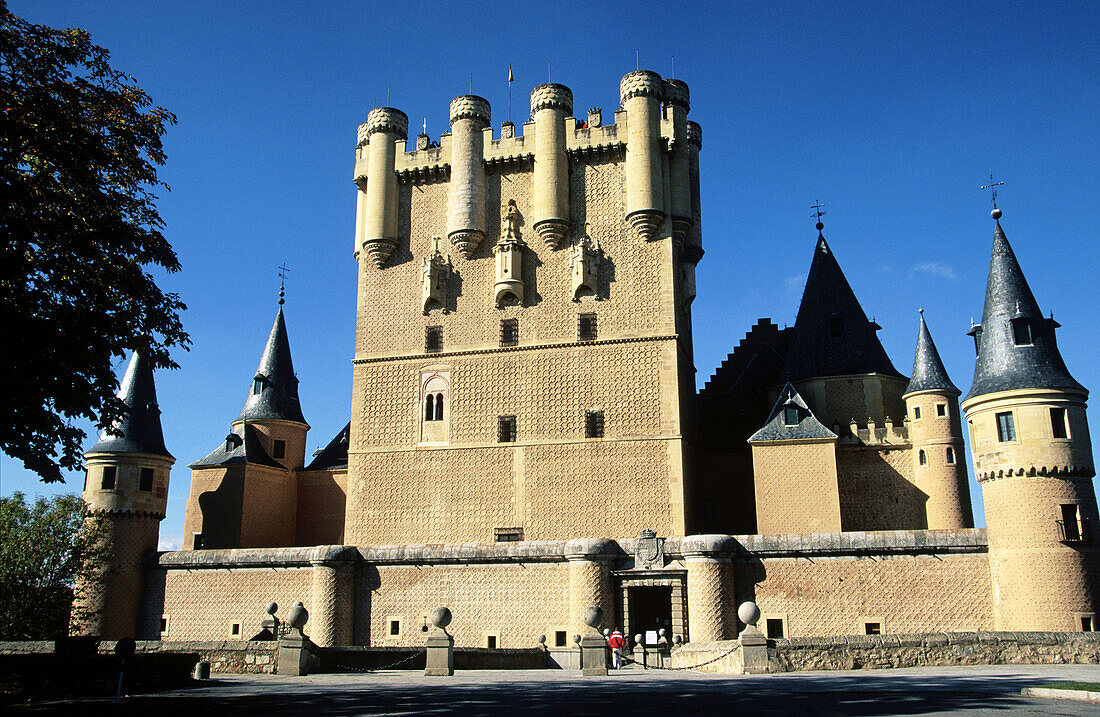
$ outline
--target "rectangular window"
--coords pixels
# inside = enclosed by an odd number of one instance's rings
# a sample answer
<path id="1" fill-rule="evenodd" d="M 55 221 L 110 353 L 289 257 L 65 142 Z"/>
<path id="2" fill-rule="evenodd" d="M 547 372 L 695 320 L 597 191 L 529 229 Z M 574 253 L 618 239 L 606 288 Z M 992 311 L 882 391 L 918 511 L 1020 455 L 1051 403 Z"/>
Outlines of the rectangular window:
<path id="1" fill-rule="evenodd" d="M 598 410 L 587 410 L 585 416 L 585 438 L 600 438 L 604 437 L 604 415 L 602 411 Z"/>
<path id="2" fill-rule="evenodd" d="M 253 383 L 253 387 L 252 394 L 257 395 L 261 393 L 263 389 L 263 380 L 260 378 L 255 378 Z"/>
<path id="3" fill-rule="evenodd" d="M 504 527 L 504 528 L 494 528 L 494 536 L 495 542 L 518 542 L 523 540 L 524 531 L 522 527 Z"/>
<path id="4" fill-rule="evenodd" d="M 1015 345 L 1031 345 L 1033 342 L 1031 328 L 1028 319 L 1020 318 L 1022 319 L 1013 319 L 1011 322 L 1013 330 L 1013 336 Z"/>
<path id="5" fill-rule="evenodd" d="M 153 490 L 154 473 L 154 469 L 146 467 L 141 469 L 140 475 L 139 490 L 148 492 Z"/>
<path id="6" fill-rule="evenodd" d="M 193 544 L 192 549 L 196 550 L 203 549 L 204 545 L 204 537 L 202 533 L 193 533 Z"/>
<path id="7" fill-rule="evenodd" d="M 425 328 L 425 352 L 430 353 L 434 353 L 441 352 L 443 347 L 443 326 L 429 326 Z"/>
<path id="8" fill-rule="evenodd" d="M 799 411 L 797 407 L 788 405 L 784 407 L 784 424 L 787 426 L 796 426 L 800 423 L 799 416 Z"/>
<path id="9" fill-rule="evenodd" d="M 1016 435 L 1013 414 L 1010 412 L 996 414 L 997 427 L 998 433 L 998 440 L 1001 442 L 1016 441 Z"/>
<path id="10" fill-rule="evenodd" d="M 170 621 L 169 616 L 162 616 L 159 621 L 159 630 L 161 638 L 165 638 L 168 634 Z"/>
<path id="11" fill-rule="evenodd" d="M 1068 430 L 1066 416 L 1066 409 L 1062 408 L 1050 408 L 1050 415 L 1052 430 L 1052 436 L 1056 439 L 1064 439 L 1068 438 Z"/>
<path id="12" fill-rule="evenodd" d="M 516 442 L 516 416 L 498 416 L 498 442 Z"/>
<path id="13" fill-rule="evenodd" d="M 231 636 L 235 637 L 239 637 L 241 633 L 241 623 L 232 623 L 230 633 L 231 631 Z"/>
<path id="14" fill-rule="evenodd" d="M 938 417 L 947 417 L 947 404 L 936 404 L 936 412 Z"/>
<path id="15" fill-rule="evenodd" d="M 286 452 L 286 444 L 285 440 L 273 440 L 273 446 L 272 457 L 276 459 L 284 459 Z"/>
<path id="16" fill-rule="evenodd" d="M 1080 619 L 1082 632 L 1092 632 L 1094 622 L 1093 617 L 1089 616 L 1082 616 Z"/>
<path id="17" fill-rule="evenodd" d="M 597 318 L 595 313 L 588 313 L 578 315 L 578 339 L 581 341 L 594 341 L 597 337 Z"/>
<path id="18" fill-rule="evenodd" d="M 103 467 L 101 485 L 101 489 L 106 490 L 114 490 L 116 486 L 117 471 L 117 467 L 111 466 Z"/>
<path id="19" fill-rule="evenodd" d="M 518 339 L 519 335 L 518 328 L 518 319 L 513 318 L 501 320 L 500 335 L 500 346 L 514 346 L 518 344 Z"/>
<path id="20" fill-rule="evenodd" d="M 554 632 L 554 647 L 567 647 L 567 631 L 559 630 Z"/>
<path id="21" fill-rule="evenodd" d="M 780 639 L 785 637 L 784 623 L 783 619 L 769 618 L 765 620 L 766 632 L 767 639 Z"/>
<path id="22" fill-rule="evenodd" d="M 864 625 L 865 635 L 878 635 L 882 634 L 881 623 L 877 622 L 865 622 Z"/>
<path id="23" fill-rule="evenodd" d="M 394 637 L 401 635 L 401 624 L 400 620 L 396 619 L 390 619 L 389 622 L 389 628 L 388 630 L 389 636 Z"/>
<path id="24" fill-rule="evenodd" d="M 913 414 L 914 420 L 920 420 L 921 418 L 921 411 L 920 407 L 915 406 L 913 409 Z"/>
<path id="25" fill-rule="evenodd" d="M 955 455 L 953 447 L 946 447 L 946 464 L 955 464 Z"/>
<path id="26" fill-rule="evenodd" d="M 918 450 L 918 461 L 921 466 L 927 465 L 927 458 L 925 450 Z"/>
<path id="27" fill-rule="evenodd" d="M 1080 516 L 1079 506 L 1075 504 L 1064 504 L 1060 506 L 1062 518 L 1059 522 L 1060 538 L 1063 542 L 1077 542 L 1082 541 L 1083 537 Z"/>
<path id="28" fill-rule="evenodd" d="M 487 635 L 486 638 L 486 647 L 492 649 L 497 648 L 497 635 Z"/>

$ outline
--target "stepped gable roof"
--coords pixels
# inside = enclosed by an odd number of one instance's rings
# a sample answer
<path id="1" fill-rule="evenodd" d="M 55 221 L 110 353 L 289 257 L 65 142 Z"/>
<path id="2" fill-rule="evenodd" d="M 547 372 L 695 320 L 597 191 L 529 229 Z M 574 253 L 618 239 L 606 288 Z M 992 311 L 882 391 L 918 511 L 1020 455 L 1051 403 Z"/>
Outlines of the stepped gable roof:
<path id="1" fill-rule="evenodd" d="M 1071 376 L 1057 347 L 1055 330 L 1059 325 L 1052 317 L 1045 319 L 997 218 L 982 320 L 981 324 L 971 329 L 970 334 L 975 336 L 978 352 L 972 386 L 965 399 L 1001 391 L 1028 388 L 1055 388 L 1085 391 L 1084 387 Z M 1016 322 L 1025 325 L 1025 332 L 1029 330 L 1031 343 L 1016 344 Z"/>
<path id="2" fill-rule="evenodd" d="M 790 330 L 785 376 L 791 381 L 827 376 L 876 373 L 905 378 L 894 367 L 876 335 L 879 326 L 868 319 L 824 237 L 820 232 L 795 324 Z"/>
<path id="3" fill-rule="evenodd" d="M 837 439 L 837 434 L 827 428 L 818 420 L 792 384 L 788 382 L 784 387 L 764 426 L 748 439 L 749 443 L 767 441 L 822 439 Z M 789 407 L 795 408 L 798 423 L 788 424 L 786 409 Z"/>
<path id="4" fill-rule="evenodd" d="M 126 406 L 123 415 L 109 430 L 103 431 L 89 453 L 139 453 L 159 455 L 173 458 L 165 448 L 155 388 L 152 366 L 148 359 L 136 350 L 132 355 L 116 397 Z"/>
<path id="5" fill-rule="evenodd" d="M 350 421 L 324 448 L 316 452 L 312 461 L 303 470 L 318 470 L 348 468 L 348 449 L 350 433 Z"/>
<path id="6" fill-rule="evenodd" d="M 305 419 L 302 413 L 298 393 L 298 381 L 294 372 L 283 312 L 280 306 L 262 355 L 245 403 L 236 421 L 273 419 L 293 421 L 305 424 Z"/>
<path id="7" fill-rule="evenodd" d="M 193 463 L 189 467 L 194 468 L 209 467 L 248 463 L 279 468 L 283 467 L 269 456 L 263 447 L 255 428 L 245 423 L 237 430 L 233 430 L 226 438 L 219 447 L 203 458 Z"/>
<path id="8" fill-rule="evenodd" d="M 921 308 L 920 314 L 918 338 L 916 347 L 912 377 L 906 389 L 905 394 L 921 391 L 936 390 L 958 394 L 962 393 L 950 380 L 928 329 L 923 313 Z"/>

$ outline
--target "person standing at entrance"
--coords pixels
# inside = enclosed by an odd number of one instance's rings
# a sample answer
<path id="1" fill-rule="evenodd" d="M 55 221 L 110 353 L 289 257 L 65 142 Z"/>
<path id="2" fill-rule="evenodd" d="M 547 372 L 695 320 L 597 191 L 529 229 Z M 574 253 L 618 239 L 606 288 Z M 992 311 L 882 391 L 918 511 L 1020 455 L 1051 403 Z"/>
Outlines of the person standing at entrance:
<path id="1" fill-rule="evenodd" d="M 625 640 L 622 632 L 617 628 L 611 634 L 608 639 L 608 646 L 610 647 L 612 655 L 612 664 L 614 669 L 619 669 L 622 665 L 622 659 L 623 649 L 625 645 Z"/>

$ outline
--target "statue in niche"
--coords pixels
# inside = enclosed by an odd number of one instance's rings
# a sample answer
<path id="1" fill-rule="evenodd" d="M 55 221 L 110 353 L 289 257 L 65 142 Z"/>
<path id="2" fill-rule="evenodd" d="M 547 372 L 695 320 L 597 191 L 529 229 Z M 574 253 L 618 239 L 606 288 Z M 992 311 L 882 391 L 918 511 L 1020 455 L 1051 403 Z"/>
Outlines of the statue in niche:
<path id="1" fill-rule="evenodd" d="M 508 305 L 522 304 L 525 286 L 522 277 L 523 243 L 518 230 L 522 223 L 522 216 L 519 211 L 515 199 L 510 199 L 506 211 L 502 218 L 502 228 L 501 237 L 494 249 L 496 256 L 496 279 L 494 287 L 494 298 L 498 309 Z"/>
<path id="2" fill-rule="evenodd" d="M 446 306 L 448 287 L 452 272 L 452 266 L 449 256 L 443 254 L 440 248 L 441 237 L 433 237 L 434 248 L 429 256 L 423 259 L 420 273 L 422 285 L 422 304 L 423 314 L 427 316 L 431 309 L 440 308 L 444 314 L 448 313 Z"/>
<path id="3" fill-rule="evenodd" d="M 592 239 L 588 232 L 588 224 L 586 223 L 584 232 L 579 241 L 575 243 L 572 250 L 571 263 L 572 297 L 574 302 L 579 302 L 582 296 L 594 296 L 598 301 L 598 270 L 600 262 L 601 250 L 598 241 Z"/>

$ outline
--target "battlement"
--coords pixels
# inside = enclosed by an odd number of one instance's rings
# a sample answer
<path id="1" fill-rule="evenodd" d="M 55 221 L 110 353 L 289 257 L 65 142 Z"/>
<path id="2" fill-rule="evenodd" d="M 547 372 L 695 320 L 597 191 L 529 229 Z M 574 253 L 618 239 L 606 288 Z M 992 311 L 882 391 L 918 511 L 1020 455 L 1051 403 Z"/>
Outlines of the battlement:
<path id="1" fill-rule="evenodd" d="M 905 418 L 900 424 L 895 424 L 892 419 L 886 418 L 881 425 L 870 419 L 865 423 L 861 425 L 853 418 L 849 424 L 845 433 L 844 427 L 833 427 L 840 437 L 840 445 L 852 445 L 902 447 L 911 447 L 911 442 L 909 436 L 909 419 Z"/>

